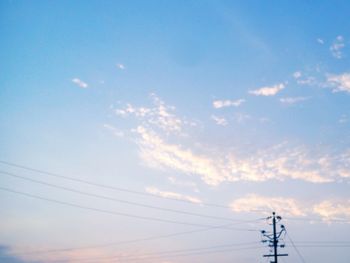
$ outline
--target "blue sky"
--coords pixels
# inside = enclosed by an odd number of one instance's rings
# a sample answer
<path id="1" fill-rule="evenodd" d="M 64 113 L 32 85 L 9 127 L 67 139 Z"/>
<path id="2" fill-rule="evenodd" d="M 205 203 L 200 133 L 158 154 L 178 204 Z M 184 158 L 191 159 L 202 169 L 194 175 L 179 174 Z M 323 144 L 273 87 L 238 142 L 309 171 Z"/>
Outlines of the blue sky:
<path id="1" fill-rule="evenodd" d="M 261 243 L 259 230 L 271 227 L 262 219 L 275 211 L 284 218 L 283 222 L 306 262 L 345 262 L 350 255 L 344 245 L 349 245 L 350 198 L 349 194 L 350 162 L 350 66 L 349 2 L 345 1 L 148 1 L 12 1 L 0 2 L 0 32 L 3 37 L 0 43 L 0 162 L 0 170 L 1 194 L 0 257 L 4 262 L 87 262 L 125 262 L 136 261 L 135 256 L 141 257 L 144 262 L 175 263 L 202 262 L 265 262 L 261 255 L 269 250 Z M 282 250 L 291 255 L 284 262 L 303 262 L 289 240 L 285 237 L 286 248 Z M 213 227 L 227 224 L 231 220 L 248 220 L 230 229 Z M 195 255 L 177 255 L 175 251 L 200 248 Z M 58 174 L 64 178 L 17 167 L 13 164 Z M 125 244 L 121 242 L 159 237 Z M 326 241 L 326 247 L 320 247 L 320 241 Z"/>

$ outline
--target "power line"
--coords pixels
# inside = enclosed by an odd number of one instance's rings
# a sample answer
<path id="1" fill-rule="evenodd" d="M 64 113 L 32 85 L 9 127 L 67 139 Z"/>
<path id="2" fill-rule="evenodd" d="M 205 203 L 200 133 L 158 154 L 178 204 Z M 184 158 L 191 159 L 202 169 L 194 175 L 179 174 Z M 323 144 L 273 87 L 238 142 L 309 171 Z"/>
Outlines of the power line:
<path id="1" fill-rule="evenodd" d="M 293 247 L 297 253 L 302 263 L 306 263 L 305 259 L 304 258 L 298 249 L 295 245 L 288 232 L 286 230 L 286 235 L 287 237 L 290 241 Z"/>
<path id="2" fill-rule="evenodd" d="M 241 231 L 257 231 L 254 229 L 230 228 L 231 227 L 218 227 L 209 225 L 201 224 L 197 224 L 188 222 L 184 222 L 159 218 L 143 216 L 135 215 L 107 210 L 96 208 L 89 207 L 71 203 L 54 199 L 48 198 L 19 191 L 8 188 L 6 188 L 0 187 L 0 190 L 10 192 L 16 194 L 41 200 L 59 204 L 73 207 L 86 210 L 89 210 L 102 213 L 109 214 L 117 215 L 127 217 L 146 220 L 155 221 L 166 223 L 170 223 L 175 224 L 192 226 L 201 227 L 215 227 L 221 229 Z"/>
<path id="3" fill-rule="evenodd" d="M 72 177 L 67 176 L 39 169 L 30 167 L 24 165 L 6 161 L 0 159 L 0 163 L 10 166 L 42 174 L 48 175 L 54 177 L 85 184 L 106 189 L 129 193 L 133 194 L 138 195 L 146 196 L 160 199 L 164 199 L 191 204 L 193 205 L 194 203 L 188 200 L 184 200 L 171 197 L 161 196 L 155 195 L 150 193 L 138 191 L 120 187 L 106 185 L 90 181 Z M 318 218 L 304 218 L 288 217 L 283 218 L 287 220 L 302 221 L 327 222 L 342 223 L 347 223 L 350 221 L 346 219 L 328 219 L 326 220 Z M 230 207 L 226 205 L 211 203 L 200 203 L 201 205 L 211 207 L 223 208 L 230 209 Z M 257 210 L 252 211 L 255 212 L 261 212 L 263 211 Z"/>
<path id="4" fill-rule="evenodd" d="M 207 215 L 190 212 L 179 210 L 168 208 L 159 207 L 130 201 L 102 195 L 87 192 L 67 187 L 61 186 L 43 181 L 34 179 L 0 170 L 0 174 L 3 174 L 9 176 L 14 177 L 18 179 L 25 180 L 30 182 L 47 186 L 79 194 L 92 197 L 106 200 L 131 205 L 141 207 L 153 209 L 164 211 L 181 214 L 200 217 L 205 218 L 213 219 L 230 221 L 235 222 L 246 222 L 246 220 L 236 220 L 232 218 Z"/>
<path id="5" fill-rule="evenodd" d="M 124 262 L 128 262 L 144 260 L 151 260 L 162 258 L 166 258 L 183 257 L 199 255 L 199 256 L 204 255 L 210 254 L 227 252 L 238 251 L 246 250 L 261 249 L 261 247 L 259 246 L 250 246 L 252 247 L 236 248 L 238 249 L 233 248 L 225 249 L 210 251 L 198 252 L 186 253 L 182 253 L 170 255 L 162 256 L 163 255 L 150 257 L 147 258 L 143 257 L 139 258 L 132 258 L 124 260 L 122 261 Z M 98 260 L 96 261 L 92 261 L 95 262 L 101 262 Z M 119 258 L 114 260 L 118 260 L 119 263 Z"/>
<path id="6" fill-rule="evenodd" d="M 284 217 L 284 219 L 294 221 L 300 221 L 317 222 L 321 222 L 326 223 L 324 222 L 341 223 L 349 223 L 350 220 L 348 219 L 326 219 L 328 220 L 317 218 L 306 218 L 288 217 Z"/>
<path id="7" fill-rule="evenodd" d="M 243 248 L 244 250 L 244 246 L 250 245 L 255 245 L 259 243 L 257 242 L 245 242 L 247 243 L 242 243 L 226 244 L 214 246 L 204 247 L 192 248 L 186 249 L 170 250 L 158 252 L 139 254 L 139 255 L 117 256 L 111 256 L 92 258 L 91 257 L 79 258 L 75 259 L 80 261 L 81 262 L 87 260 L 106 260 L 110 259 L 110 260 L 122 257 L 123 260 L 128 259 L 148 259 L 147 257 L 157 256 L 162 255 L 162 256 L 166 255 L 167 256 L 172 254 L 176 254 L 188 252 L 201 251 L 206 251 L 215 250 L 223 248 L 230 248 L 239 247 L 243 246 L 242 250 Z M 60 262 L 60 260 L 56 261 L 53 262 Z"/>
<path id="8" fill-rule="evenodd" d="M 188 203 L 190 204 L 194 204 L 194 203 L 188 200 L 183 200 L 170 197 L 160 196 L 159 196 L 149 193 L 133 190 L 128 189 L 119 187 L 106 185 L 94 182 L 81 179 L 67 176 L 42 170 L 40 169 L 33 168 L 19 164 L 14 163 L 1 160 L 0 159 L 0 163 L 10 166 L 23 169 L 34 172 L 47 175 L 54 177 L 72 181 L 82 183 L 93 186 L 117 191 L 125 192 L 138 195 L 147 196 L 151 197 L 156 198 L 166 199 L 175 201 Z M 225 205 L 210 203 L 201 203 L 201 205 L 213 207 L 224 208 L 230 208 L 229 206 Z"/>
<path id="9" fill-rule="evenodd" d="M 300 246 L 295 246 L 297 247 L 301 247 L 306 248 L 304 247 L 315 248 L 346 248 L 350 247 L 350 245 L 304 245 Z"/>
<path id="10" fill-rule="evenodd" d="M 234 224 L 228 224 L 215 226 L 202 229 L 199 229 L 188 231 L 174 233 L 162 235 L 148 237 L 131 240 L 116 242 L 97 245 L 84 246 L 78 247 L 71 247 L 59 249 L 41 250 L 27 252 L 19 253 L 20 255 L 35 254 L 51 253 L 62 252 L 78 250 L 90 249 L 106 247 L 137 243 L 146 241 L 150 241 L 169 238 L 184 235 L 196 233 L 204 232 L 216 229 L 220 227 L 229 227 L 229 226 L 241 224 L 242 223 L 236 223 Z M 251 220 L 251 222 L 257 222 L 261 221 L 261 219 L 257 219 L 255 220 Z"/>
<path id="11" fill-rule="evenodd" d="M 305 243 L 310 244 L 308 243 L 317 244 L 325 244 L 323 243 L 330 244 L 350 244 L 350 241 L 337 241 L 331 240 L 333 241 L 294 241 L 295 244 Z"/>

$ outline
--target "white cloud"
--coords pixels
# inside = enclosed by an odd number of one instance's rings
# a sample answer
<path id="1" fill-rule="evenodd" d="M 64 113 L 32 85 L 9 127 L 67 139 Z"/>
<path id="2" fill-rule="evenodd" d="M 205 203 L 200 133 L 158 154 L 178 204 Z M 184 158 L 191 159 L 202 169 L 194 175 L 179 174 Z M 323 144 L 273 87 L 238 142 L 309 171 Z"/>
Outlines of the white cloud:
<path id="1" fill-rule="evenodd" d="M 307 97 L 287 97 L 285 98 L 280 98 L 280 102 L 286 104 L 293 105 L 291 104 L 296 104 L 296 103 L 304 101 L 308 99 Z"/>
<path id="2" fill-rule="evenodd" d="M 234 153 L 208 154 L 199 154 L 188 148 L 183 147 L 181 144 L 171 144 L 166 142 L 158 135 L 154 132 L 140 125 L 135 131 L 140 137 L 137 141 L 139 148 L 140 157 L 147 166 L 154 168 L 163 169 L 169 168 L 191 176 L 199 176 L 207 185 L 217 185 L 223 182 L 246 181 L 251 181 L 260 182 L 274 179 L 282 181 L 288 179 L 301 180 L 316 183 L 321 183 L 332 182 L 343 179 L 350 178 L 350 172 L 347 172 L 350 165 L 350 151 L 339 155 L 333 154 L 332 156 L 324 155 L 316 150 L 312 151 L 304 147 L 299 147 L 289 148 L 286 144 L 281 144 L 252 153 L 247 157 L 242 157 Z"/>
<path id="3" fill-rule="evenodd" d="M 179 193 L 166 191 L 162 191 L 160 190 L 155 187 L 146 187 L 146 192 L 161 197 L 174 199 L 188 201 L 197 204 L 201 204 L 202 202 L 199 198 L 191 196 L 185 195 Z"/>
<path id="4" fill-rule="evenodd" d="M 125 68 L 125 66 L 123 64 L 119 63 L 115 65 L 117 66 L 116 67 L 121 70 L 124 70 Z"/>
<path id="5" fill-rule="evenodd" d="M 245 196 L 234 200 L 230 205 L 231 210 L 238 213 L 243 212 L 253 212 L 266 214 L 270 214 L 275 211 L 277 213 L 286 216 L 302 217 L 309 216 L 313 217 L 316 215 L 325 221 L 338 220 L 350 220 L 350 200 L 343 199 L 333 200 L 324 200 L 314 204 L 304 204 L 306 203 L 292 198 L 278 197 L 268 197 L 255 194 L 249 194 Z"/>
<path id="6" fill-rule="evenodd" d="M 223 168 L 220 160 L 193 153 L 190 149 L 184 149 L 181 145 L 169 144 L 162 140 L 158 135 L 151 131 L 139 126 L 136 131 L 141 137 L 137 142 L 140 148 L 140 155 L 145 164 L 151 167 L 158 168 L 170 168 L 184 173 L 188 175 L 199 176 L 203 181 L 209 185 L 216 185 L 227 180 L 225 177 L 228 176 L 227 171 Z"/>
<path id="7" fill-rule="evenodd" d="M 306 76 L 303 78 L 300 77 L 296 80 L 299 85 L 315 86 L 314 85 L 320 86 L 322 84 L 318 81 L 317 81 L 315 77 L 311 76 Z"/>
<path id="8" fill-rule="evenodd" d="M 324 44 L 324 40 L 320 38 L 319 39 L 318 37 L 317 42 L 322 45 Z"/>
<path id="9" fill-rule="evenodd" d="M 278 84 L 275 84 L 277 85 L 263 87 L 259 89 L 255 90 L 249 91 L 250 94 L 258 96 L 273 96 L 277 94 L 279 92 L 285 88 L 285 85 L 282 83 Z"/>
<path id="10" fill-rule="evenodd" d="M 344 39 L 344 37 L 339 35 L 333 42 L 331 46 L 330 47 L 330 51 L 333 56 L 334 57 L 338 59 L 344 58 L 343 57 L 342 50 L 345 46 Z"/>
<path id="11" fill-rule="evenodd" d="M 225 107 L 232 107 L 230 106 L 238 107 L 243 103 L 246 101 L 243 99 L 239 99 L 237 100 L 217 100 L 213 101 L 213 106 L 216 110 L 217 109 Z"/>
<path id="12" fill-rule="evenodd" d="M 78 78 L 73 78 L 72 81 L 74 83 L 81 88 L 87 88 L 88 86 L 88 84 Z"/>
<path id="13" fill-rule="evenodd" d="M 183 128 L 188 122 L 179 118 L 174 114 L 175 108 L 167 105 L 153 94 L 153 107 L 138 107 L 128 104 L 124 108 L 115 110 L 116 114 L 125 118 L 132 116 L 136 119 L 136 128 L 132 129 L 133 141 L 137 144 L 140 157 L 145 165 L 158 169 L 171 169 L 190 176 L 196 176 L 209 185 L 218 185 L 224 182 L 245 181 L 290 180 L 301 180 L 316 183 L 324 183 L 350 179 L 350 152 L 328 154 L 315 148 L 302 146 L 293 146 L 287 143 L 279 144 L 253 152 L 246 156 L 241 152 L 204 147 L 199 141 L 191 143 L 189 135 L 184 136 Z M 244 114 L 236 115 L 236 121 L 241 122 L 251 117 Z M 219 119 L 219 124 L 224 125 L 226 120 Z M 186 145 L 181 143 L 178 139 L 185 141 Z"/>
<path id="14" fill-rule="evenodd" d="M 302 75 L 303 74 L 299 71 L 297 71 L 293 73 L 293 77 L 296 79 L 299 79 Z"/>
<path id="15" fill-rule="evenodd" d="M 254 194 L 249 194 L 244 197 L 234 200 L 230 205 L 232 211 L 237 212 L 261 212 L 265 214 L 270 214 L 275 211 L 276 212 L 288 216 L 305 216 L 305 211 L 297 201 L 291 198 L 275 197 L 266 197 Z"/>
<path id="16" fill-rule="evenodd" d="M 129 103 L 123 108 L 115 110 L 115 114 L 121 117 L 125 118 L 129 116 L 134 116 L 145 125 L 152 126 L 160 129 L 168 133 L 181 133 L 183 124 L 188 124 L 193 127 L 194 122 L 183 121 L 175 115 L 175 107 L 167 105 L 158 97 L 154 94 L 150 94 L 153 100 L 153 106 L 148 108 L 149 107 L 136 107 Z"/>
<path id="17" fill-rule="evenodd" d="M 239 158 L 233 155 L 232 154 L 228 160 L 227 167 L 236 180 L 255 181 L 264 181 L 274 179 L 280 180 L 293 179 L 301 180 L 316 183 L 323 183 L 333 181 L 329 170 L 319 164 L 317 158 L 312 158 L 312 154 L 308 153 L 306 149 L 300 148 L 289 149 L 283 144 L 272 147 L 269 149 L 265 149 L 253 154 L 248 158 Z"/>
<path id="18" fill-rule="evenodd" d="M 228 123 L 226 119 L 222 117 L 218 117 L 218 116 L 213 115 L 212 114 L 211 119 L 213 119 L 217 125 L 226 126 Z"/>
<path id="19" fill-rule="evenodd" d="M 350 200 L 327 200 L 313 206 L 313 212 L 317 214 L 322 217 L 325 221 L 332 220 L 349 220 L 350 222 Z"/>
<path id="20" fill-rule="evenodd" d="M 333 88 L 333 92 L 346 92 L 350 93 L 350 73 L 342 73 L 344 74 L 334 75 L 328 75 L 327 80 L 328 84 Z"/>

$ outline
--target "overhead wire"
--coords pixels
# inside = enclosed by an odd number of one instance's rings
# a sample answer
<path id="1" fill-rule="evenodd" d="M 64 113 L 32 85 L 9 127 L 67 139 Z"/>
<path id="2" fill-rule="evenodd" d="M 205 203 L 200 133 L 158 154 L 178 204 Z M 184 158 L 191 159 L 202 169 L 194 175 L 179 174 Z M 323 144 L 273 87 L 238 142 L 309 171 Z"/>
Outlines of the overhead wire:
<path id="1" fill-rule="evenodd" d="M 25 252 L 20 253 L 21 255 L 26 254 L 37 254 L 50 253 L 63 252 L 77 250 L 93 249 L 98 248 L 108 247 L 121 245 L 132 244 L 146 241 L 150 241 L 169 238 L 184 235 L 204 232 L 216 229 L 219 227 L 229 227 L 229 226 L 241 224 L 242 223 L 238 223 L 232 224 L 233 223 L 230 224 L 220 225 L 206 228 L 187 231 L 179 232 L 174 233 L 148 237 L 144 238 L 140 238 L 136 239 L 117 242 L 113 242 L 104 244 L 94 245 L 75 247 L 70 247 L 59 249 L 40 250 Z M 257 219 L 255 220 L 251 220 L 251 222 L 257 222 L 261 221 L 261 219 Z"/>
<path id="2" fill-rule="evenodd" d="M 216 226 L 197 224 L 172 220 L 135 215 L 84 206 L 67 202 L 31 194 L 7 188 L 0 187 L 0 190 L 10 192 L 24 196 L 69 206 L 87 210 L 135 218 L 140 219 L 157 221 L 167 223 L 195 226 L 205 228 L 201 229 L 145 238 L 93 246 L 88 246 L 77 248 L 71 248 L 55 249 L 43 251 L 33 251 L 33 253 L 38 253 L 59 252 L 96 247 L 102 247 L 146 241 L 199 232 L 206 231 L 213 229 L 227 229 L 245 231 L 258 231 L 255 229 L 237 229 L 229 227 L 231 224 Z M 154 206 L 106 196 L 83 191 L 38 180 L 5 171 L 0 171 L 0 173 L 35 183 L 44 185 L 84 195 L 107 200 L 143 207 L 184 214 L 194 216 L 209 218 L 213 219 L 228 220 L 241 223 L 252 222 L 257 220 L 236 220 L 230 218 L 199 214 L 185 211 Z M 0 160 L 0 163 L 34 172 L 81 183 L 87 184 L 93 186 L 135 194 L 183 202 L 193 204 L 193 202 L 186 200 L 180 200 L 175 198 L 159 196 L 149 193 L 131 190 L 129 189 L 106 185 L 101 184 L 85 180 L 49 172 L 42 170 Z M 335 242 L 337 245 L 327 243 L 306 241 L 303 243 L 310 243 L 312 244 L 303 245 L 303 247 L 348 247 L 348 242 L 346 241 L 339 245 L 339 242 Z M 297 248 L 299 244 L 304 244 L 301 242 L 294 243 L 288 234 L 287 236 L 302 262 L 305 263 L 303 256 Z M 317 218 L 303 218 L 287 217 L 286 220 L 307 221 L 320 221 L 324 222 L 324 220 Z M 225 208 L 229 208 L 229 206 L 209 203 L 201 203 L 201 205 Z M 327 222 L 350 222 L 347 220 L 335 219 L 333 220 L 327 220 Z"/>
<path id="3" fill-rule="evenodd" d="M 257 249 L 261 249 L 261 246 L 249 246 L 251 247 L 235 248 L 224 249 L 205 251 L 196 252 L 184 253 L 180 253 L 168 255 L 161 255 L 149 257 L 142 257 L 136 258 L 138 257 L 132 258 L 128 258 L 122 261 L 122 262 L 126 262 L 141 261 L 158 259 L 165 258 L 165 259 L 177 257 L 184 257 L 193 256 L 200 255 L 198 256 L 219 253 L 229 252 L 247 250 Z M 100 262 L 100 259 L 97 259 L 97 261 L 94 261 L 94 259 L 90 259 L 93 261 L 90 263 L 96 262 Z M 116 258 L 118 259 L 114 259 L 119 261 L 117 262 L 120 262 L 120 258 Z M 77 262 L 87 262 L 85 261 L 74 261 Z M 110 262 L 115 262 L 114 260 L 112 260 L 114 261 L 107 261 Z"/>
<path id="4" fill-rule="evenodd" d="M 296 246 L 301 245 L 304 247 L 321 247 L 328 248 L 326 247 L 333 248 L 337 248 L 337 247 L 341 248 L 346 247 L 350 247 L 350 241 L 294 241 L 294 244 L 296 244 Z"/>
<path id="5" fill-rule="evenodd" d="M 120 255 L 101 257 L 97 257 L 93 258 L 89 257 L 79 258 L 74 258 L 74 260 L 79 260 L 79 262 L 83 262 L 93 260 L 107 260 L 120 259 L 120 258 L 124 260 L 127 259 L 148 259 L 148 257 L 161 256 L 159 255 L 165 256 L 163 255 L 167 256 L 172 254 L 176 254 L 188 252 L 203 251 L 208 251 L 215 250 L 223 248 L 232 248 L 245 246 L 250 245 L 255 245 L 259 243 L 260 242 L 246 242 L 244 243 L 240 243 L 226 244 L 213 246 L 201 247 L 185 249 L 169 250 L 164 251 L 147 253 L 136 255 L 126 255 L 120 256 Z M 59 261 L 61 260 L 56 260 L 51 263 L 61 262 Z"/>
<path id="6" fill-rule="evenodd" d="M 294 221 L 301 221 L 316 222 L 329 223 L 327 222 L 338 223 L 349 223 L 350 221 L 350 219 L 325 219 L 327 220 L 320 218 L 306 218 L 288 217 L 284 217 L 284 219 Z"/>
<path id="7" fill-rule="evenodd" d="M 44 185 L 82 194 L 114 201 L 123 202 L 130 204 L 151 208 L 180 213 L 204 217 L 215 219 L 223 219 L 233 221 L 238 223 L 234 224 L 229 224 L 213 226 L 194 224 L 190 223 L 189 225 L 194 226 L 206 227 L 205 229 L 195 230 L 175 233 L 173 234 L 164 235 L 138 239 L 124 242 L 117 242 L 106 244 L 94 246 L 77 247 L 69 248 L 47 250 L 26 252 L 20 254 L 44 253 L 66 251 L 80 249 L 85 249 L 93 247 L 103 247 L 144 241 L 148 240 L 152 240 L 187 234 L 211 230 L 212 229 L 222 228 L 231 229 L 242 231 L 257 231 L 257 229 L 252 229 L 232 228 L 232 225 L 235 225 L 247 223 L 257 222 L 265 218 L 261 218 L 254 220 L 237 220 L 230 218 L 226 218 L 210 216 L 177 210 L 165 209 L 160 207 L 156 207 L 128 201 L 113 198 L 89 193 L 74 189 L 60 186 L 42 181 L 22 176 L 16 174 L 3 171 L 0 171 L 0 173 L 21 179 Z M 143 219 L 160 221 L 170 223 L 184 224 L 188 225 L 188 222 L 181 222 L 169 220 L 165 220 L 157 218 L 152 218 L 141 216 L 125 214 L 122 214 L 118 212 L 110 211 L 88 207 L 70 203 L 52 199 L 40 196 L 22 192 L 11 189 L 5 188 L 0 188 L 0 190 L 6 191 L 21 195 L 46 201 L 52 202 L 84 209 L 92 210 L 97 212 L 110 213 L 125 216 L 129 216 Z"/>
<path id="8" fill-rule="evenodd" d="M 68 176 L 47 171 L 40 169 L 35 168 L 12 162 L 5 161 L 0 159 L 0 163 L 9 166 L 22 169 L 29 171 L 47 175 L 54 177 L 85 184 L 88 185 L 102 188 L 107 189 L 129 193 L 133 194 L 138 195 L 146 196 L 160 199 L 164 199 L 191 204 L 193 205 L 196 204 L 189 200 L 179 199 L 173 197 L 165 196 L 161 196 L 150 193 L 133 190 L 125 188 L 107 185 L 78 178 Z M 318 218 L 304 218 L 288 217 L 284 217 L 284 219 L 298 221 L 307 221 L 320 222 L 349 223 L 349 219 L 328 219 L 326 220 Z M 200 204 L 204 206 L 222 208 L 230 209 L 230 207 L 226 205 L 212 203 L 202 202 Z M 251 212 L 261 212 L 263 211 L 257 210 Z"/>
<path id="9" fill-rule="evenodd" d="M 168 223 L 183 225 L 202 227 L 214 227 L 214 226 L 203 224 L 198 224 L 194 223 L 177 221 L 153 217 L 143 216 L 124 213 L 96 208 L 89 207 L 58 200 L 44 197 L 42 196 L 32 194 L 8 188 L 0 187 L 0 190 L 28 197 L 45 201 L 50 202 L 77 208 L 87 210 L 89 210 L 102 213 L 109 214 L 117 215 L 131 218 L 147 220 Z M 240 231 L 258 231 L 255 229 L 246 229 L 238 228 L 222 227 L 218 227 L 216 228 L 222 229 Z"/>
<path id="10" fill-rule="evenodd" d="M 138 195 L 147 196 L 155 198 L 166 199 L 181 202 L 192 204 L 194 204 L 192 201 L 163 196 L 153 195 L 155 194 L 150 193 L 127 189 L 125 188 L 107 185 L 82 179 L 76 178 L 47 171 L 35 168 L 30 167 L 15 163 L 6 161 L 0 160 L 0 163 L 3 164 L 10 166 L 42 174 L 48 175 L 54 177 L 72 181 L 82 183 L 93 186 L 117 191 L 125 192 Z M 201 205 L 214 207 L 225 208 L 230 208 L 229 206 L 225 205 L 210 203 L 200 203 Z"/>
<path id="11" fill-rule="evenodd" d="M 303 256 L 300 252 L 299 250 L 294 243 L 289 234 L 287 230 L 286 233 L 286 235 L 290 242 L 291 242 L 292 246 L 297 253 L 297 254 L 299 258 L 302 263 L 306 263 L 306 262 Z"/>
<path id="12" fill-rule="evenodd" d="M 232 218 L 215 216 L 209 215 L 200 214 L 192 212 L 168 208 L 139 203 L 130 201 L 102 195 L 97 194 L 79 190 L 68 187 L 58 185 L 35 179 L 30 178 L 16 174 L 5 171 L 0 170 L 0 174 L 9 176 L 34 183 L 43 185 L 79 194 L 96 198 L 130 205 L 147 208 L 170 212 L 175 213 L 199 217 L 211 219 L 222 220 L 236 222 L 245 222 L 245 220 L 237 220 Z"/>

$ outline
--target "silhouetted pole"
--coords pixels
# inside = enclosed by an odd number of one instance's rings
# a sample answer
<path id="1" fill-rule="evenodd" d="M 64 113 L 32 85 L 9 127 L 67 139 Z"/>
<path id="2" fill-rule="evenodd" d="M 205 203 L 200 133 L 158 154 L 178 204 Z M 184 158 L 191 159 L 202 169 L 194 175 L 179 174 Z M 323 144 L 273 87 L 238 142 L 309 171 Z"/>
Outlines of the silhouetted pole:
<path id="1" fill-rule="evenodd" d="M 281 229 L 278 233 L 277 230 L 277 223 L 282 219 L 280 216 L 276 216 L 275 212 L 273 212 L 271 216 L 266 219 L 268 220 L 272 219 L 273 232 L 272 234 L 268 234 L 265 230 L 262 230 L 261 232 L 264 238 L 268 238 L 262 240 L 263 243 L 267 242 L 269 243 L 269 247 L 273 248 L 273 254 L 265 255 L 262 256 L 265 257 L 273 257 L 275 261 L 270 261 L 270 263 L 278 263 L 278 257 L 281 256 L 288 256 L 288 254 L 278 254 L 278 248 L 279 246 L 283 248 L 285 244 L 279 245 L 278 242 L 279 244 L 279 239 L 284 231 L 285 233 L 285 229 L 284 225 L 281 225 Z"/>
<path id="2" fill-rule="evenodd" d="M 276 221 L 275 212 L 273 212 L 273 237 L 274 253 L 274 257 L 275 263 L 278 263 L 277 250 L 277 242 L 278 242 L 276 234 Z"/>

